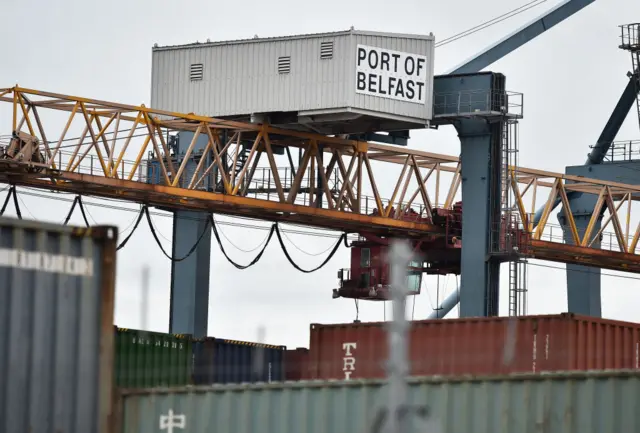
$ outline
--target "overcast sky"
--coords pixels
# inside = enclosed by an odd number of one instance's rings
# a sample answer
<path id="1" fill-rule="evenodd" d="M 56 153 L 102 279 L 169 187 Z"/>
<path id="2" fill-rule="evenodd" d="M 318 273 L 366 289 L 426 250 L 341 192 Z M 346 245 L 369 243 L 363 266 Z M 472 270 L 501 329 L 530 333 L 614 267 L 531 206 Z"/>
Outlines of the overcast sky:
<path id="1" fill-rule="evenodd" d="M 397 0 L 391 3 L 378 0 L 325 1 L 317 4 L 285 0 L 273 2 L 220 2 L 186 1 L 127 2 L 116 0 L 103 4 L 70 0 L 57 1 L 11 0 L 3 2 L 4 21 L 0 29 L 0 88 L 14 85 L 131 104 L 150 103 L 151 46 L 244 38 L 342 30 L 352 27 L 365 30 L 427 34 L 433 31 L 437 42 L 526 3 L 512 0 L 459 1 L 454 2 Z M 629 0 L 600 0 L 489 68 L 506 74 L 508 89 L 525 93 L 525 116 L 520 125 L 520 165 L 562 172 L 565 166 L 582 164 L 628 80 L 624 76 L 630 68 L 630 56 L 619 49 L 619 25 L 640 20 L 640 2 Z M 330 263 L 315 274 L 303 274 L 289 266 L 276 241 L 270 245 L 260 263 L 242 272 L 226 262 L 214 240 L 212 245 L 209 335 L 221 338 L 256 340 L 258 326 L 265 326 L 268 343 L 308 347 L 309 323 L 351 322 L 356 316 L 353 300 L 332 300 L 330 291 L 337 286 L 336 270 L 349 265 L 348 251 L 342 247 Z M 161 253 L 144 221 L 129 243 L 118 255 L 116 324 L 134 329 L 140 326 L 139 290 L 142 264 L 150 265 L 152 277 L 149 330 L 168 331 L 170 263 Z M 557 3 L 550 0 L 530 11 L 436 50 L 436 73 L 444 72 Z M 529 266 L 529 314 L 566 312 L 565 271 L 535 266 Z M 637 322 L 637 307 L 640 303 L 640 281 L 606 276 L 603 280 L 603 316 Z M 222 225 L 227 251 L 237 262 L 248 263 L 256 253 L 251 251 L 264 240 L 267 231 Z M 289 234 L 292 256 L 301 266 L 312 268 L 321 262 L 336 239 L 332 238 Z M 70 203 L 21 194 L 24 217 L 61 223 L 68 211 Z M 439 131 L 413 133 L 410 147 L 458 156 L 459 144 L 452 126 Z M 441 277 L 438 292 L 435 277 L 427 278 L 423 293 L 415 299 L 414 318 L 425 318 L 437 301 L 455 289 L 455 277 Z M 94 206 L 87 207 L 93 222 L 117 225 L 125 237 L 137 213 Z M 170 252 L 171 218 L 166 215 L 152 217 L 166 248 Z M 383 320 L 383 304 L 360 302 L 361 320 Z M 629 116 L 617 139 L 640 139 L 635 110 Z M 10 112 L 0 108 L 0 135 L 10 133 Z M 502 286 L 501 314 L 506 315 L 506 283 Z M 228 217 L 217 217 L 221 221 L 248 224 Z M 71 223 L 82 224 L 79 212 Z M 105 203 L 90 197 L 87 203 Z M 267 223 L 247 222 L 265 228 Z"/>

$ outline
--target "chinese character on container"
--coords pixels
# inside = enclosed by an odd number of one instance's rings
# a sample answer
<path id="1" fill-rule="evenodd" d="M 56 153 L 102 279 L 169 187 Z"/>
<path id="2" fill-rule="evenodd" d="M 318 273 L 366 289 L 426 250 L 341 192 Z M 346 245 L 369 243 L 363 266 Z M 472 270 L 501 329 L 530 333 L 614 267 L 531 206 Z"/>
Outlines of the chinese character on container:
<path id="1" fill-rule="evenodd" d="M 186 429 L 186 416 L 183 414 L 179 415 L 175 414 L 171 408 L 167 415 L 161 415 L 159 419 L 159 426 L 160 430 L 167 430 L 168 433 L 174 433 L 174 429 Z"/>

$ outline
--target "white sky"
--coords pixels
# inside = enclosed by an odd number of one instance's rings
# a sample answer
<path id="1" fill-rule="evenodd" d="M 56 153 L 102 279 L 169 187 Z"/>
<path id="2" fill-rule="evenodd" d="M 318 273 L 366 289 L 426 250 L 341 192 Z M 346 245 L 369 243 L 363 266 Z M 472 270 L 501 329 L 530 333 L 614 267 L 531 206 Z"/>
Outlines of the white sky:
<path id="1" fill-rule="evenodd" d="M 378 0 L 326 1 L 314 4 L 291 1 L 237 3 L 233 2 L 177 1 L 92 3 L 70 0 L 57 1 L 9 0 L 2 7 L 5 18 L 0 29 L 0 88 L 14 85 L 131 104 L 150 103 L 151 46 L 210 40 L 220 40 L 341 30 L 350 28 L 405 33 L 434 33 L 438 41 L 520 6 L 520 2 L 501 0 L 439 2 L 398 0 L 391 3 Z M 619 25 L 640 20 L 640 2 L 625 0 L 601 0 L 488 68 L 506 75 L 509 90 L 524 92 L 525 116 L 520 126 L 520 165 L 562 172 L 565 166 L 582 164 L 626 84 L 625 74 L 630 68 L 629 54 L 619 49 Z M 209 334 L 220 338 L 256 340 L 258 326 L 265 326 L 267 343 L 308 347 L 309 323 L 349 322 L 356 317 L 353 300 L 331 300 L 331 290 L 337 286 L 336 269 L 349 266 L 349 251 L 342 248 L 325 268 L 313 274 L 301 274 L 288 264 L 275 238 L 260 262 L 248 270 L 237 270 L 225 260 L 213 240 L 211 266 Z M 162 255 L 144 221 L 129 243 L 118 255 L 116 324 L 132 328 L 140 327 L 139 289 L 142 263 L 150 265 L 152 274 L 149 330 L 168 331 L 170 262 Z M 539 7 L 493 27 L 436 50 L 436 73 L 444 72 L 556 3 L 550 0 Z M 529 266 L 529 314 L 566 312 L 565 271 Z M 640 301 L 640 281 L 603 276 L 603 316 L 637 322 L 637 306 Z M 267 231 L 226 226 L 221 229 L 237 248 L 225 241 L 229 254 L 239 263 L 247 263 L 256 254 L 240 251 L 254 249 L 264 238 Z M 310 257 L 291 246 L 290 252 L 302 267 L 312 268 L 322 261 L 335 239 L 289 234 L 291 240 Z M 22 194 L 24 217 L 62 223 L 71 204 Z M 412 148 L 457 155 L 460 149 L 453 127 L 438 131 L 413 133 Z M 124 237 L 137 214 L 91 206 L 87 207 L 95 222 L 120 226 Z M 415 304 L 415 319 L 426 317 L 436 302 L 436 279 L 430 277 Z M 382 320 L 383 304 L 360 302 L 361 320 Z M 632 110 L 617 140 L 639 138 L 637 118 Z M 171 218 L 155 216 L 153 221 L 164 239 L 165 248 L 170 252 Z M 455 277 L 441 278 L 440 299 L 455 289 Z M 0 110 L 0 134 L 10 133 L 7 111 Z M 503 283 L 501 313 L 506 315 L 506 284 Z M 71 223 L 83 222 L 78 211 Z"/>

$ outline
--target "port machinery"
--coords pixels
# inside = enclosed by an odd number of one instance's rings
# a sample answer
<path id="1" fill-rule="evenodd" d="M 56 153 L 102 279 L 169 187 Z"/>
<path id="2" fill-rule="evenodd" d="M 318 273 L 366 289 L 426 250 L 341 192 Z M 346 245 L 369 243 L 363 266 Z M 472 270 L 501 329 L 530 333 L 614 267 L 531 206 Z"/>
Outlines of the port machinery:
<path id="1" fill-rule="evenodd" d="M 266 125 L 228 121 L 191 114 L 174 113 L 17 87 L 0 89 L 0 102 L 11 104 L 13 137 L 2 151 L 0 162 L 0 181 L 10 184 L 127 200 L 164 208 L 193 210 L 302 224 L 359 234 L 364 239 L 382 243 L 391 236 L 413 239 L 418 250 L 425 244 L 425 273 L 458 272 L 460 246 L 464 241 L 461 229 L 462 214 L 461 203 L 453 201 L 461 184 L 461 163 L 458 157 L 393 146 L 279 129 Z M 496 239 L 497 248 L 507 254 L 515 249 L 524 256 L 565 263 L 588 264 L 602 268 L 640 273 L 640 256 L 636 252 L 640 234 L 640 227 L 630 227 L 628 216 L 618 216 L 620 205 L 640 198 L 640 186 L 513 166 L 509 166 L 507 186 L 515 198 L 513 220 L 503 225 Z M 579 233 L 571 213 L 567 216 L 573 246 L 544 230 L 556 198 L 569 208 L 568 193 L 591 194 L 598 202 L 585 233 Z M 201 155 L 211 154 L 210 163 L 202 156 L 195 170 L 187 172 L 188 156 L 178 165 L 172 156 L 165 137 L 175 131 L 192 131 L 194 136 L 186 151 L 188 155 L 200 135 L 207 143 Z M 50 109 L 69 115 L 58 140 L 49 141 L 51 134 L 42 124 L 41 113 Z M 252 142 L 246 164 L 239 171 L 233 165 L 226 171 L 223 166 L 224 156 L 237 155 L 241 137 Z M 300 150 L 300 165 L 285 169 L 276 167 L 276 146 Z M 388 180 L 393 167 L 400 168 L 390 197 L 382 197 L 378 187 L 383 179 Z M 615 239 L 609 250 L 595 247 L 609 223 L 614 227 Z M 160 168 L 163 184 L 148 184 L 149 167 L 153 162 Z M 206 190 L 202 185 L 215 174 L 222 182 L 222 192 Z M 545 196 L 543 217 L 534 223 L 536 201 Z M 79 137 L 68 138 L 66 133 L 76 121 L 84 131 Z M 596 230 L 598 217 L 605 208 L 611 217 Z M 428 251 L 454 250 L 448 261 Z M 264 154 L 269 166 L 258 168 L 258 162 Z M 325 167 L 320 156 L 320 150 L 331 159 Z M 449 185 L 442 183 L 444 173 L 451 174 Z M 326 206 L 317 206 L 319 196 L 323 196 Z M 260 188 L 270 183 L 275 193 Z M 151 150 L 154 160 L 145 159 Z M 124 155 L 138 155 L 131 160 Z"/>
<path id="2" fill-rule="evenodd" d="M 425 260 L 414 267 L 427 273 L 460 272 L 460 315 L 464 317 L 497 315 L 499 264 L 529 257 L 568 263 L 567 282 L 569 312 L 600 316 L 600 268 L 638 272 L 638 230 L 618 214 L 621 204 L 636 201 L 640 179 L 630 178 L 628 185 L 617 182 L 616 172 L 638 163 L 630 159 L 604 164 L 622 122 L 637 99 L 639 84 L 637 67 L 628 74 L 629 82 L 584 165 L 568 167 L 563 174 L 519 167 L 510 131 L 522 116 L 516 102 L 521 95 L 506 92 L 504 74 L 480 71 L 584 8 L 595 0 L 566 0 L 448 73 L 434 78 L 434 108 L 431 126 L 454 125 L 460 138 L 460 158 L 378 143 L 406 144 L 407 133 L 392 130 L 387 136 L 374 131 L 354 137 L 330 137 L 258 124 L 125 105 L 15 87 L 0 89 L 0 101 L 11 105 L 12 116 L 0 128 L 12 131 L 11 142 L 3 148 L 0 182 L 141 202 L 174 211 L 174 256 L 186 253 L 202 237 L 203 215 L 212 212 L 309 225 L 361 234 L 361 240 L 383 247 L 390 237 L 410 238 Z M 207 335 L 210 242 L 201 242 L 190 259 L 172 265 L 171 332 Z M 638 65 L 638 24 L 622 26 L 622 48 L 630 52 Z M 69 114 L 54 133 L 40 117 L 46 109 Z M 554 232 L 548 221 L 551 211 L 562 203 L 559 219 L 562 227 Z M 83 134 L 74 140 L 65 135 L 79 123 Z M 611 223 L 616 236 L 604 243 L 604 228 Z M 278 167 L 275 160 L 287 154 L 288 167 Z M 459 191 L 465 206 L 454 200 Z M 267 167 L 258 165 L 265 154 Z M 298 149 L 297 164 L 291 153 Z M 612 215 L 603 221 L 605 209 Z M 50 140 L 60 131 L 60 140 Z"/>

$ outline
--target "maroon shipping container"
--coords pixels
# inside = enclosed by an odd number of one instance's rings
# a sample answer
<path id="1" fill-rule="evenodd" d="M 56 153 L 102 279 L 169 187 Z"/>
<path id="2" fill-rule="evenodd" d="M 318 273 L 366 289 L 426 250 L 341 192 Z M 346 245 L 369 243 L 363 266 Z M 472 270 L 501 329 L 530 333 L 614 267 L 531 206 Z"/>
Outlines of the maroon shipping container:
<path id="1" fill-rule="evenodd" d="M 593 318 L 565 313 L 558 315 L 528 316 L 516 318 L 503 317 L 413 321 L 410 332 L 410 374 L 414 376 L 425 375 L 478 375 L 600 369 L 639 369 L 640 324 Z M 381 378 L 385 375 L 384 366 L 388 356 L 385 322 L 323 325 L 311 324 L 310 336 L 309 379 Z"/>
<path id="2" fill-rule="evenodd" d="M 303 348 L 298 348 L 291 350 L 287 350 L 285 353 L 285 380 L 291 381 L 306 380 L 309 376 L 308 367 L 309 349 Z"/>

